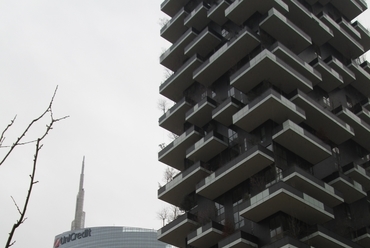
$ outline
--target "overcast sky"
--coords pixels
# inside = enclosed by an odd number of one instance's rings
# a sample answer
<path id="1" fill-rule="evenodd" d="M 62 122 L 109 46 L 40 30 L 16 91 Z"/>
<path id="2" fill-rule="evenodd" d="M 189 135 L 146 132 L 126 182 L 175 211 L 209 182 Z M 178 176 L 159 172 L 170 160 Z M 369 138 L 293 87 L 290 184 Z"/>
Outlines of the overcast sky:
<path id="1" fill-rule="evenodd" d="M 159 64 L 159 57 L 164 48 L 169 46 L 159 35 L 159 19 L 165 17 L 160 11 L 161 0 L 130 1 L 126 0 L 58 0 L 14 0 L 0 1 L 0 104 L 0 130 L 2 130 L 17 113 L 17 121 L 8 134 L 5 144 L 11 144 L 28 122 L 45 110 L 57 84 L 59 88 L 54 104 L 54 116 L 71 115 L 68 119 L 58 123 L 44 142 L 35 178 L 40 182 L 34 188 L 27 215 L 27 220 L 18 230 L 15 237 L 16 243 L 13 247 L 52 247 L 55 235 L 69 230 L 73 218 L 82 160 L 85 154 L 85 198 L 86 226 L 104 226 L 108 225 L 141 227 L 159 229 L 162 223 L 155 215 L 165 204 L 157 199 L 157 191 L 165 166 L 156 160 L 160 143 L 169 143 L 167 133 L 158 126 L 158 119 L 162 113 L 157 107 L 159 86 L 164 77 L 164 70 Z M 20 147 L 0 169 L 0 246 L 5 245 L 7 235 L 18 216 L 17 210 L 12 201 L 11 196 L 22 206 L 27 190 L 34 146 Z M 370 27 L 369 14 L 365 13 L 360 20 L 365 27 Z"/>

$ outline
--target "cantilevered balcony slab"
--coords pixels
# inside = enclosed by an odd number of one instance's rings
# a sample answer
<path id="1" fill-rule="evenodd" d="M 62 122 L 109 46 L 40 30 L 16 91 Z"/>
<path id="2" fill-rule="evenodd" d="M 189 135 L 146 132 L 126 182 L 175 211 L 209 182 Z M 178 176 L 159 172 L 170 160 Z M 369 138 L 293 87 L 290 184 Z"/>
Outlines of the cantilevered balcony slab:
<path id="1" fill-rule="evenodd" d="M 348 109 L 342 106 L 336 109 L 335 112 L 339 118 L 340 118 L 354 128 L 355 135 L 352 139 L 360 145 L 362 146 L 369 151 L 370 151 L 370 125 L 365 122 Z"/>
<path id="2" fill-rule="evenodd" d="M 301 239 L 301 241 L 307 243 L 311 245 L 311 247 L 320 247 L 341 248 L 358 248 L 362 247 L 356 244 L 357 243 L 352 242 L 345 238 L 319 225 L 308 231 L 311 233 Z"/>
<path id="3" fill-rule="evenodd" d="M 367 51 L 370 49 L 370 34 L 369 30 L 365 28 L 362 24 L 357 21 L 355 21 L 352 25 L 360 34 L 361 35 L 361 39 L 357 41 L 364 47 L 364 50 Z"/>
<path id="4" fill-rule="evenodd" d="M 350 0 L 346 1 L 340 0 L 331 0 L 330 3 L 336 7 L 340 12 L 343 15 L 349 20 L 352 20 L 362 13 L 365 9 L 355 0 Z"/>
<path id="5" fill-rule="evenodd" d="M 364 63 L 360 63 L 362 64 L 360 65 L 366 72 L 370 74 L 370 62 L 366 61 L 362 62 Z"/>
<path id="6" fill-rule="evenodd" d="M 370 124 L 370 111 L 365 108 L 366 107 L 361 106 L 359 111 L 356 114 L 356 115 L 368 124 Z"/>
<path id="7" fill-rule="evenodd" d="M 177 135 L 181 135 L 183 132 L 183 125 L 185 121 L 185 114 L 192 106 L 190 100 L 184 97 L 183 99 L 178 102 L 172 107 L 163 115 L 159 118 L 159 126 Z"/>
<path id="8" fill-rule="evenodd" d="M 158 240 L 173 245 L 177 247 L 183 248 L 187 247 L 186 241 L 186 237 L 188 233 L 196 229 L 198 225 L 197 217 L 190 213 L 188 212 L 176 218 L 175 220 L 158 230 L 157 235 Z"/>
<path id="9" fill-rule="evenodd" d="M 364 53 L 364 49 L 362 45 L 354 38 L 349 34 L 338 24 L 328 15 L 324 13 L 321 13 L 320 20 L 324 22 L 333 32 L 334 34 L 334 38 L 329 40 L 328 42 L 335 48 L 348 58 L 352 59 L 356 58 L 360 56 Z M 339 1 L 345 2 L 341 0 L 340 0 L 336 0 Z M 344 3 L 347 4 L 347 1 Z"/>
<path id="10" fill-rule="evenodd" d="M 194 184 L 195 185 L 202 179 L 211 174 L 211 172 L 204 168 L 204 163 L 198 162 L 192 166 L 176 176 L 174 179 L 162 187 L 158 191 L 158 197 L 159 199 L 176 206 L 179 206 L 182 202 L 185 196 L 186 196 L 195 190 Z"/>
<path id="11" fill-rule="evenodd" d="M 283 14 L 286 14 L 289 10 L 288 6 L 281 0 L 273 0 L 255 1 L 243 0 L 239 0 L 233 2 L 225 11 L 225 16 L 232 21 L 238 25 L 240 25 L 249 18 L 255 13 L 258 12 L 262 14 L 266 14 L 271 8 L 274 8 Z"/>
<path id="12" fill-rule="evenodd" d="M 160 94 L 170 99 L 175 102 L 179 101 L 183 97 L 183 93 L 185 89 L 189 87 L 194 82 L 192 78 L 192 74 L 194 69 L 198 68 L 203 61 L 199 58 L 197 54 L 195 54 L 182 66 L 162 84 L 160 85 L 159 90 Z"/>
<path id="13" fill-rule="evenodd" d="M 228 147 L 228 139 L 220 134 L 216 132 L 212 131 L 212 132 L 208 133 L 205 137 L 201 139 L 193 145 L 187 149 L 186 154 L 186 158 L 193 161 L 202 161 L 206 162 L 208 161 L 220 153 Z"/>
<path id="14" fill-rule="evenodd" d="M 320 20 L 304 6 L 296 0 L 287 0 L 286 3 L 289 7 L 289 12 L 284 15 L 307 34 L 309 35 L 314 43 L 320 46 L 326 43 L 330 39 L 334 37 L 333 33 L 327 25 L 326 25 Z"/>
<path id="15" fill-rule="evenodd" d="M 225 165 L 220 168 L 209 176 L 204 179 L 197 184 L 196 189 L 196 193 L 205 197 L 209 199 L 213 200 L 247 179 L 260 171 L 274 163 L 274 160 L 272 152 L 262 146 L 258 145 L 250 149 Z"/>
<path id="16" fill-rule="evenodd" d="M 216 222 L 212 221 L 211 222 L 201 227 L 189 234 L 187 238 L 188 240 L 188 244 L 194 247 L 199 248 L 208 248 L 216 244 L 224 237 L 223 232 L 224 226 Z"/>
<path id="17" fill-rule="evenodd" d="M 263 248 L 277 248 L 275 247 L 284 248 L 312 248 L 310 245 L 306 244 L 299 240 L 288 235 L 285 235 L 280 239 L 274 242 L 267 245 L 263 246 Z"/>
<path id="18" fill-rule="evenodd" d="M 225 15 L 225 9 L 230 5 L 228 1 L 227 0 L 221 0 L 223 1 L 219 1 L 219 3 L 216 3 L 209 9 L 207 14 L 208 18 L 216 23 L 221 26 L 227 22 L 228 20 Z"/>
<path id="19" fill-rule="evenodd" d="M 186 55 L 184 53 L 184 48 L 197 36 L 197 32 L 191 28 L 186 32 L 167 50 L 160 56 L 160 64 L 173 71 L 175 71 L 181 66 L 183 61 L 186 59 Z"/>
<path id="20" fill-rule="evenodd" d="M 359 103 L 362 105 L 363 109 L 364 108 L 369 111 L 370 111 L 370 98 L 367 98 L 363 100 Z"/>
<path id="21" fill-rule="evenodd" d="M 247 28 L 245 28 L 239 32 L 239 34 L 219 49 L 196 70 L 194 71 L 193 78 L 197 81 L 206 86 L 210 85 L 226 72 L 233 66 L 241 59 L 247 55 L 260 44 L 259 40 L 253 32 Z"/>
<path id="22" fill-rule="evenodd" d="M 209 122 L 212 118 L 212 111 L 216 106 L 216 102 L 212 99 L 209 97 L 205 97 L 198 103 L 194 105 L 194 107 L 187 111 L 186 115 L 185 116 L 185 120 L 199 127 L 202 127 Z"/>
<path id="23" fill-rule="evenodd" d="M 242 108 L 243 104 L 239 101 L 233 97 L 229 97 L 222 103 L 216 108 L 212 111 L 212 119 L 213 119 L 217 121 L 227 127 L 233 124 L 232 117 L 235 113 L 236 113 Z"/>
<path id="24" fill-rule="evenodd" d="M 195 54 L 199 54 L 200 56 L 205 57 L 212 51 L 214 50 L 216 46 L 220 44 L 222 40 L 220 36 L 214 31 L 209 27 L 207 27 L 189 44 L 185 47 L 184 52 L 185 55 L 190 57 L 191 56 Z"/>
<path id="25" fill-rule="evenodd" d="M 335 218 L 334 217 L 333 210 L 319 201 L 283 182 L 278 182 L 240 205 L 240 215 L 247 219 L 258 222 L 280 211 L 281 211 L 308 224 L 324 223 Z"/>
<path id="26" fill-rule="evenodd" d="M 207 13 L 210 7 L 208 4 L 202 1 L 201 2 L 184 20 L 184 24 L 189 27 L 192 27 L 199 31 L 203 30 L 208 24 L 210 21 L 211 20 L 207 17 Z"/>
<path id="27" fill-rule="evenodd" d="M 358 243 L 357 244 L 364 246 L 362 247 L 370 247 L 370 228 L 368 227 L 364 227 L 357 230 L 355 232 L 356 237 L 351 241 Z"/>
<path id="28" fill-rule="evenodd" d="M 273 135 L 272 139 L 277 143 L 278 143 L 292 152 L 303 158 L 312 164 L 316 164 L 332 155 L 331 151 L 330 146 L 321 141 L 320 139 L 313 135 L 308 132 L 290 120 L 286 120 L 282 125 L 282 129 L 278 129 L 278 132 Z"/>
<path id="29" fill-rule="evenodd" d="M 158 160 L 164 163 L 181 171 L 184 170 L 184 160 L 186 153 L 186 149 L 192 145 L 202 137 L 201 130 L 194 126 L 190 128 L 180 136 L 158 153 Z"/>
<path id="30" fill-rule="evenodd" d="M 161 28 L 160 33 L 161 37 L 162 37 L 172 43 L 175 43 L 188 28 L 188 27 L 184 25 L 184 19 L 188 14 L 184 8 L 180 9 L 178 13 Z"/>
<path id="31" fill-rule="evenodd" d="M 184 5 L 190 1 L 191 0 L 164 0 L 161 4 L 161 11 L 165 13 L 171 17 L 172 17 L 178 13 L 178 12 Z"/>
<path id="32" fill-rule="evenodd" d="M 303 76 L 282 60 L 266 49 L 259 54 L 236 72 L 230 77 L 230 85 L 244 92 L 248 92 L 260 83 L 265 80 L 282 89 L 285 93 L 289 93 L 298 88 L 306 92 L 313 90 L 312 82 Z"/>
<path id="33" fill-rule="evenodd" d="M 350 204 L 354 202 L 367 196 L 366 192 L 363 190 L 362 185 L 345 175 L 337 172 L 336 172 L 332 174 L 323 179 L 327 183 L 332 186 L 343 194 L 343 198 L 345 202 Z"/>
<path id="34" fill-rule="evenodd" d="M 258 248 L 258 238 L 253 235 L 249 234 L 240 230 L 223 239 L 218 243 L 218 247 L 221 248 Z"/>
<path id="35" fill-rule="evenodd" d="M 276 90 L 269 89 L 235 114 L 233 116 L 233 123 L 237 126 L 248 132 L 250 132 L 265 122 L 270 119 L 279 124 L 281 124 L 289 118 L 297 123 L 299 123 L 305 120 L 305 112 L 290 101 L 275 91 Z"/>
<path id="36" fill-rule="evenodd" d="M 295 95 L 289 100 L 294 103 L 298 106 L 305 111 L 306 118 L 305 123 L 314 129 L 320 132 L 336 144 L 340 144 L 354 136 L 354 132 L 351 126 L 350 126 L 334 114 L 320 105 L 314 100 L 301 91 L 297 90 Z"/>
<path id="37" fill-rule="evenodd" d="M 361 34 L 353 27 L 351 23 L 346 20 L 342 17 L 340 17 L 342 18 L 336 21 L 349 35 L 350 35 L 358 41 L 362 40 L 361 39 Z"/>
<path id="38" fill-rule="evenodd" d="M 281 179 L 282 181 L 320 201 L 326 205 L 330 207 L 334 207 L 344 202 L 342 194 L 336 190 L 331 186 L 318 179 L 312 175 L 297 166 L 293 166 L 286 170 L 282 173 L 283 178 Z"/>
<path id="39" fill-rule="evenodd" d="M 330 92 L 335 89 L 335 88 L 344 86 L 344 83 L 343 78 L 339 73 L 324 62 L 319 58 L 317 58 L 309 63 L 316 69 L 316 70 L 320 72 L 322 76 L 322 80 L 318 85 L 327 92 Z"/>
<path id="40" fill-rule="evenodd" d="M 356 163 L 352 162 L 353 163 L 348 164 L 341 169 L 343 169 L 343 173 L 351 178 L 361 184 L 363 188 L 366 192 L 370 190 L 370 173 L 366 170 L 360 165 Z"/>
<path id="41" fill-rule="evenodd" d="M 286 46 L 292 51 L 297 54 L 301 52 L 306 48 L 312 44 L 310 37 L 278 11 L 275 9 L 270 9 L 268 13 L 267 17 L 259 24 L 260 28 L 267 32 L 267 33 Z"/>
<path id="42" fill-rule="evenodd" d="M 320 73 L 310 65 L 301 59 L 295 54 L 279 42 L 276 42 L 270 49 L 271 52 L 302 75 L 312 82 L 313 86 L 322 81 L 322 78 Z"/>
<path id="43" fill-rule="evenodd" d="M 351 85 L 363 94 L 368 97 L 370 97 L 370 74 L 364 69 L 359 65 L 358 65 L 356 61 L 352 61 L 352 63 L 347 67 L 354 73 L 356 77 L 356 79 L 355 81 L 351 83 Z"/>
<path id="44" fill-rule="evenodd" d="M 326 64 L 328 65 L 334 70 L 339 73 L 343 80 L 343 85 L 340 86 L 343 87 L 349 84 L 355 80 L 356 78 L 355 74 L 336 58 L 332 56 L 331 56 L 326 59 L 325 60 Z M 325 85 L 325 82 L 322 82 L 321 86 Z"/>

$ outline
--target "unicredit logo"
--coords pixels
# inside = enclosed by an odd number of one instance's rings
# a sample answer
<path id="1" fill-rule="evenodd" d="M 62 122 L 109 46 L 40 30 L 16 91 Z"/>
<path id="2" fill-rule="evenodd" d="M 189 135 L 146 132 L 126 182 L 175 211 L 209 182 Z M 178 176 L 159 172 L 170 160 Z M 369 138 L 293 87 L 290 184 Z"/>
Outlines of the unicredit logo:
<path id="1" fill-rule="evenodd" d="M 84 231 L 76 233 L 72 233 L 66 236 L 61 237 L 56 239 L 54 243 L 54 248 L 57 248 L 66 243 L 77 240 L 78 239 L 86 238 L 91 236 L 91 229 L 89 228 L 90 229 L 85 229 Z"/>

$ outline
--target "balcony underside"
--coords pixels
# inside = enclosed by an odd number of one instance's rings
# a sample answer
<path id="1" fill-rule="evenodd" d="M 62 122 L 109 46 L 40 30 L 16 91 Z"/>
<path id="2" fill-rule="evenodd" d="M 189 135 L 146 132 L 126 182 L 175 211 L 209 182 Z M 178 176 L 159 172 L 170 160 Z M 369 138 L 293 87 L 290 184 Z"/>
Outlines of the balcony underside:
<path id="1" fill-rule="evenodd" d="M 225 11 L 226 17 L 238 25 L 242 24 L 246 20 L 251 17 L 254 13 L 258 12 L 264 14 L 268 12 L 271 8 L 274 8 L 283 14 L 286 14 L 289 10 L 288 6 L 284 2 L 280 0 L 265 0 L 263 1 L 236 1 L 231 4 Z"/>
<path id="2" fill-rule="evenodd" d="M 254 200 L 252 196 L 251 200 L 252 204 L 245 209 L 241 210 L 240 215 L 246 218 L 255 222 L 259 222 L 264 219 L 280 211 L 284 212 L 291 216 L 309 224 L 324 223 L 334 218 L 333 214 L 323 209 L 316 206 L 309 201 L 290 192 L 290 190 L 294 190 L 291 186 L 280 189 L 270 194 L 268 189 L 264 191 L 255 197 L 257 201 L 253 203 Z"/>
<path id="3" fill-rule="evenodd" d="M 364 247 L 370 247 L 370 233 L 368 232 L 366 233 L 365 233 L 353 239 L 353 242 L 355 242 L 360 245 Z"/>
<path id="4" fill-rule="evenodd" d="M 284 93 L 289 93 L 298 88 L 305 92 L 309 92 L 313 89 L 311 81 L 304 77 L 268 50 L 264 50 L 230 77 L 230 85 L 240 90 L 245 93 L 250 91 L 261 82 L 265 80 L 280 88 Z"/>
<path id="5" fill-rule="evenodd" d="M 194 247 L 199 248 L 207 248 L 211 247 L 216 244 L 224 237 L 223 231 L 223 227 L 222 225 L 217 223 L 212 222 L 210 223 L 197 229 L 196 231 L 196 235 L 194 237 L 192 234 L 188 235 L 188 244 Z"/>
<path id="6" fill-rule="evenodd" d="M 301 52 L 306 48 L 312 44 L 310 37 L 308 36 L 291 22 L 284 16 L 275 9 L 271 9 L 268 13 L 268 17 L 260 23 L 260 28 L 267 32 L 267 33 L 286 46 L 292 51 L 297 54 Z"/>
<path id="7" fill-rule="evenodd" d="M 337 116 L 350 125 L 354 129 L 355 135 L 352 139 L 357 143 L 359 144 L 369 151 L 370 151 L 370 141 L 369 143 L 370 137 L 370 125 L 361 120 L 361 119 L 346 108 L 342 108 L 340 112 L 337 113 Z"/>
<path id="8" fill-rule="evenodd" d="M 227 22 L 228 20 L 229 19 L 225 17 L 225 12 L 226 8 L 230 6 L 230 5 L 227 1 L 223 0 L 216 6 L 211 8 L 208 12 L 208 18 L 216 23 L 221 26 Z"/>
<path id="9" fill-rule="evenodd" d="M 172 43 L 174 43 L 180 38 L 183 33 L 185 33 L 188 28 L 184 25 L 184 21 L 185 17 L 189 14 L 183 9 L 181 9 L 171 20 L 167 21 L 169 22 L 163 26 L 160 32 L 161 37 Z"/>
<path id="10" fill-rule="evenodd" d="M 364 95 L 368 97 L 370 97 L 370 74 L 359 65 L 355 62 L 353 62 L 348 66 L 351 71 L 353 71 L 357 79 L 350 84 Z"/>
<path id="11" fill-rule="evenodd" d="M 195 55 L 193 54 L 198 54 L 203 57 L 205 57 L 212 51 L 216 48 L 216 46 L 220 44 L 221 40 L 221 38 L 219 37 L 212 31 L 208 28 L 207 28 L 199 34 L 189 45 L 185 47 L 184 52 L 185 55 L 190 56 Z"/>
<path id="12" fill-rule="evenodd" d="M 350 0 L 346 1 L 340 0 L 330 0 L 331 4 L 335 6 L 348 20 L 352 20 L 362 13 L 365 9 L 363 9 L 361 5 L 355 0 Z"/>
<path id="13" fill-rule="evenodd" d="M 203 30 L 208 24 L 209 24 L 210 20 L 207 16 L 208 9 L 202 2 L 201 5 L 197 7 L 194 11 L 190 13 L 184 21 L 184 24 L 189 27 L 192 27 L 199 31 Z"/>
<path id="14" fill-rule="evenodd" d="M 212 112 L 212 119 L 213 119 L 227 127 L 233 124 L 232 117 L 235 113 L 237 113 L 240 109 L 241 104 L 234 98 L 229 97 L 231 98 L 226 99 L 225 102 L 220 105 L 215 109 Z"/>
<path id="15" fill-rule="evenodd" d="M 359 41 L 362 46 L 363 46 L 365 51 L 368 51 L 370 48 L 370 32 L 357 21 L 355 21 L 352 25 L 360 34 L 361 35 L 361 39 Z"/>
<path id="16" fill-rule="evenodd" d="M 218 50 L 193 73 L 193 78 L 197 81 L 206 86 L 210 85 L 226 72 L 233 66 L 241 59 L 247 55 L 261 43 L 256 36 L 251 32 L 247 28 L 241 31 L 238 37 L 230 41 L 224 45 Z"/>
<path id="17" fill-rule="evenodd" d="M 321 247 L 340 248 L 352 248 L 352 246 L 349 246 L 341 241 L 330 236 L 329 235 L 319 231 L 317 231 L 301 239 L 301 241 L 305 242 L 311 245 L 311 247 Z"/>
<path id="18" fill-rule="evenodd" d="M 204 178 L 211 173 L 211 172 L 200 166 L 200 163 L 198 163 L 193 166 L 179 175 L 174 178 L 174 179 L 158 190 L 158 197 L 159 199 L 176 206 L 179 206 L 182 202 L 185 196 L 189 194 L 194 191 L 194 187 L 200 180 Z"/>
<path id="19" fill-rule="evenodd" d="M 283 129 L 277 133 L 273 135 L 272 139 L 281 145 L 304 159 L 312 164 L 316 164 L 330 156 L 331 156 L 331 151 L 329 146 L 324 143 L 316 137 L 310 134 L 302 128 L 293 122 L 288 120 L 282 124 Z"/>
<path id="20" fill-rule="evenodd" d="M 343 84 L 342 87 L 343 87 L 349 84 L 355 80 L 356 78 L 355 74 L 344 65 L 337 59 L 335 57 L 331 57 L 329 61 L 327 61 L 327 65 L 328 65 L 337 72 L 339 73 L 343 80 Z"/>
<path id="21" fill-rule="evenodd" d="M 366 109 L 364 108 L 366 107 L 361 107 L 362 110 L 357 113 L 356 115 L 368 124 L 370 124 L 370 112 Z"/>
<path id="22" fill-rule="evenodd" d="M 352 164 L 353 166 L 354 167 L 344 172 L 344 174 L 348 176 L 362 185 L 362 186 L 365 191 L 369 191 L 370 189 L 370 177 L 365 169 L 359 165 L 355 164 Z"/>
<path id="23" fill-rule="evenodd" d="M 250 132 L 265 122 L 270 119 L 279 124 L 281 124 L 288 119 L 290 119 L 298 123 L 299 123 L 305 120 L 305 116 L 304 112 L 298 107 L 287 99 L 280 95 L 273 90 L 268 91 L 235 114 L 233 116 L 233 123 L 237 126 L 248 132 Z"/>
<path id="24" fill-rule="evenodd" d="M 238 157 L 206 178 L 197 185 L 196 193 L 205 197 L 209 199 L 213 200 L 247 179 L 268 166 L 272 164 L 274 160 L 271 153 L 267 149 L 262 147 L 256 146 Z"/>
<path id="25" fill-rule="evenodd" d="M 229 236 L 228 236 L 218 243 L 218 247 L 221 248 L 258 248 L 258 238 L 250 234 L 246 233 L 242 231 L 238 231 L 233 234 Z"/>
<path id="26" fill-rule="evenodd" d="M 320 59 L 317 59 L 313 62 L 311 62 L 312 66 L 319 72 L 321 73 L 322 77 L 322 81 L 318 85 L 327 92 L 331 92 L 333 90 L 338 87 L 342 87 L 344 84 L 342 76 L 336 71 L 329 66 Z"/>
<path id="27" fill-rule="evenodd" d="M 185 120 L 199 127 L 202 127 L 209 122 L 212 118 L 212 111 L 216 106 L 215 107 L 215 102 L 210 99 L 208 100 L 196 105 L 186 113 L 186 117 Z"/>
<path id="28" fill-rule="evenodd" d="M 206 162 L 208 161 L 220 153 L 228 147 L 228 143 L 221 139 L 216 136 L 212 136 L 210 137 L 206 137 L 197 142 L 192 149 L 188 150 L 187 153 L 186 158 L 193 161 L 202 161 Z"/>
<path id="29" fill-rule="evenodd" d="M 319 133 L 324 136 L 325 136 L 335 143 L 340 144 L 354 136 L 354 133 L 350 126 L 349 126 L 331 112 L 325 109 L 301 91 L 298 91 L 296 95 L 291 98 L 291 101 L 301 108 L 305 111 L 306 119 L 305 123 L 314 129 Z"/>
<path id="30" fill-rule="evenodd" d="M 285 2 L 289 5 L 289 11 L 286 15 L 288 19 L 289 19 L 311 37 L 312 41 L 316 44 L 320 46 L 324 44 L 329 40 L 334 37 L 333 33 L 328 26 L 327 26 L 320 20 L 314 15 L 310 12 L 300 3 L 296 0 L 289 0 Z"/>
<path id="31" fill-rule="evenodd" d="M 177 135 L 181 135 L 183 132 L 183 125 L 185 121 L 185 113 L 193 106 L 185 99 L 187 98 L 183 98 L 183 100 L 182 100 L 178 103 L 160 118 L 159 122 L 159 126 Z"/>
<path id="32" fill-rule="evenodd" d="M 337 177 L 337 178 L 327 183 L 332 186 L 343 194 L 344 201 L 349 204 L 354 202 L 362 198 L 366 197 L 366 192 L 362 191 L 362 190 L 357 188 L 352 184 L 346 180 L 340 177 Z"/>
<path id="33" fill-rule="evenodd" d="M 172 17 L 178 13 L 178 12 L 186 3 L 190 1 L 191 0 L 165 0 L 161 5 L 161 11 L 165 13 L 171 17 Z"/>

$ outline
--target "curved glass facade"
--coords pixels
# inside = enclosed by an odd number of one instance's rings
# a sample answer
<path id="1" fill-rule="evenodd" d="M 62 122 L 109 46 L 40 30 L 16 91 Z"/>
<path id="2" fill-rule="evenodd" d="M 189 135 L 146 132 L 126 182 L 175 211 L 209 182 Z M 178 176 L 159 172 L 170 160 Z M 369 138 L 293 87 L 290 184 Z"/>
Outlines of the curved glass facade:
<path id="1" fill-rule="evenodd" d="M 129 248 L 166 248 L 168 245 L 157 240 L 157 234 L 156 230 L 140 228 L 126 227 L 92 227 L 78 230 L 68 231 L 56 236 L 54 242 L 54 248 Z"/>

